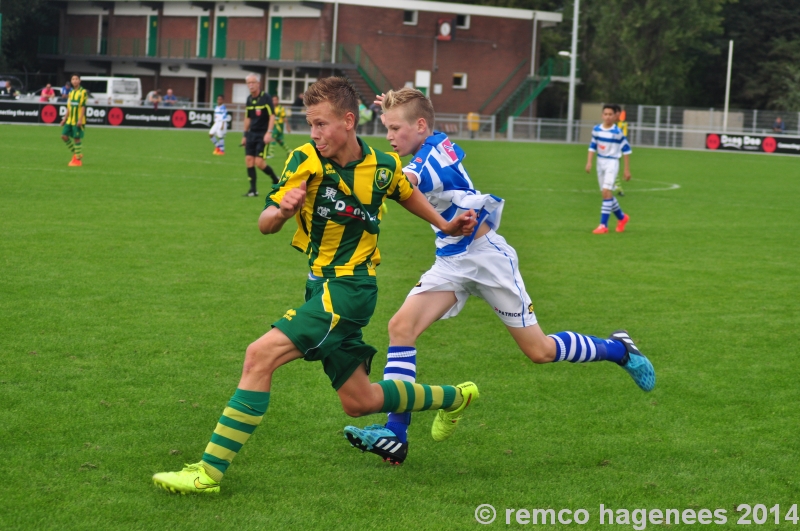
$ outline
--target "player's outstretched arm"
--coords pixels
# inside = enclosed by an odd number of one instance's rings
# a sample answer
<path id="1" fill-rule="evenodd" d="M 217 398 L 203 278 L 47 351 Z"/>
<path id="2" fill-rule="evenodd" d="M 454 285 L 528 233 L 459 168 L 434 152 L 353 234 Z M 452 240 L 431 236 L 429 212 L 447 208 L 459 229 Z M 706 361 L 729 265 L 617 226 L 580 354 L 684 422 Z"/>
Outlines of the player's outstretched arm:
<path id="1" fill-rule="evenodd" d="M 301 181 L 299 187 L 289 190 L 280 201 L 280 208 L 271 205 L 263 211 L 259 218 L 259 230 L 264 234 L 271 234 L 279 232 L 282 228 L 286 221 L 294 217 L 304 205 L 306 197 L 306 181 Z"/>
<path id="2" fill-rule="evenodd" d="M 440 230 L 451 236 L 460 235 L 468 235 L 472 233 L 476 224 L 476 219 L 475 212 L 471 210 L 456 217 L 448 223 L 430 204 L 418 188 L 414 188 L 412 194 L 407 200 L 399 203 L 410 212 L 435 226 Z"/>

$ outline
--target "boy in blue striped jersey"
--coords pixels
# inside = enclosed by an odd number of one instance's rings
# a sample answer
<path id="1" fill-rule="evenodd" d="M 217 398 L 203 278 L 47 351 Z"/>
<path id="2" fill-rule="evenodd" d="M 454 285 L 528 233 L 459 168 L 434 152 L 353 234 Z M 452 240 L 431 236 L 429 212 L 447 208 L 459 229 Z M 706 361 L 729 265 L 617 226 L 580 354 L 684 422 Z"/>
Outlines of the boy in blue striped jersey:
<path id="1" fill-rule="evenodd" d="M 466 153 L 443 133 L 431 130 L 435 118 L 431 102 L 417 89 L 405 88 L 378 98 L 385 113 L 381 118 L 388 131 L 387 138 L 399 156 L 414 155 L 403 170 L 409 181 L 416 185 L 443 218 L 450 219 L 470 209 L 475 211 L 478 223 L 471 235 L 451 237 L 433 228 L 436 235 L 436 259 L 434 265 L 423 275 L 389 323 L 390 344 L 383 378 L 414 382 L 416 374 L 416 339 L 436 321 L 456 316 L 461 311 L 470 295 L 478 296 L 490 304 L 524 354 L 534 363 L 612 361 L 627 371 L 641 389 L 648 392 L 655 386 L 655 373 L 649 361 L 636 347 L 625 330 L 615 331 L 607 340 L 568 331 L 546 336 L 539 326 L 521 276 L 516 252 L 496 231 L 500 225 L 504 202 L 501 198 L 476 190 L 463 164 Z M 402 463 L 408 453 L 407 431 L 411 414 L 390 414 L 386 426 L 374 425 L 363 428 L 348 425 L 343 433 L 355 448 L 374 453 L 395 464 Z M 441 441 L 450 437 L 460 418 L 460 414 L 438 413 L 431 429 L 434 440 Z"/>
<path id="2" fill-rule="evenodd" d="M 629 162 L 629 156 L 632 151 L 627 138 L 616 124 L 619 106 L 612 104 L 605 104 L 603 110 L 603 123 L 593 127 L 592 138 L 588 152 L 588 157 L 585 170 L 589 174 L 592 168 L 593 156 L 597 152 L 597 174 L 603 200 L 601 211 L 601 218 L 599 226 L 593 231 L 594 235 L 608 233 L 608 221 L 612 210 L 618 220 L 616 231 L 623 232 L 630 218 L 621 209 L 618 202 L 613 196 L 613 192 L 616 178 L 619 171 L 619 158 L 624 156 L 624 180 L 629 181 L 631 177 Z"/>

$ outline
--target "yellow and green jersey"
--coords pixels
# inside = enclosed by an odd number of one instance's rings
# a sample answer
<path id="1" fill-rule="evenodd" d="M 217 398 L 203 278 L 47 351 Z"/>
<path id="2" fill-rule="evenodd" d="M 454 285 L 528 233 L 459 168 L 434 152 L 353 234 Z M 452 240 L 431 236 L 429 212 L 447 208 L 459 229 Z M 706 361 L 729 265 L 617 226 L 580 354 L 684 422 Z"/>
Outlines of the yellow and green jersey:
<path id="1" fill-rule="evenodd" d="M 73 89 L 69 94 L 67 102 L 67 115 L 65 124 L 74 126 L 83 125 L 80 121 L 81 115 L 81 109 L 85 107 L 87 98 L 87 91 L 81 86 Z"/>
<path id="2" fill-rule="evenodd" d="M 280 104 L 274 107 L 275 123 L 276 126 L 281 125 L 281 126 L 285 123 L 286 113 L 284 106 Z"/>
<path id="3" fill-rule="evenodd" d="M 377 247 L 382 204 L 386 197 L 398 201 L 406 201 L 411 195 L 414 189 L 403 173 L 399 157 L 394 153 L 377 152 L 359 139 L 364 158 L 342 167 L 318 154 L 313 141 L 294 150 L 288 159 L 280 181 L 267 198 L 265 208 L 278 205 L 288 191 L 298 187 L 303 180 L 308 184 L 305 204 L 296 216 L 298 227 L 292 241 L 293 246 L 308 255 L 312 274 L 326 278 L 356 275 L 375 276 L 375 268 L 380 262 L 380 254 Z"/>

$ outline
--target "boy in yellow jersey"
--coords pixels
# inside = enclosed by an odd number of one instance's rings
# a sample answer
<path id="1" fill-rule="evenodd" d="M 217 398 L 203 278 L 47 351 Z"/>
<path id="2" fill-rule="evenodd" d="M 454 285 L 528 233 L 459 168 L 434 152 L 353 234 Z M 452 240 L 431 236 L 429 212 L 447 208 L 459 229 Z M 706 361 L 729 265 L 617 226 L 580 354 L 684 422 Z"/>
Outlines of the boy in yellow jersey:
<path id="1" fill-rule="evenodd" d="M 82 166 L 82 139 L 84 135 L 85 123 L 85 109 L 87 97 L 87 91 L 80 85 L 81 79 L 79 74 L 73 74 L 71 78 L 72 89 L 67 98 L 67 112 L 60 124 L 62 127 L 62 139 L 73 153 L 73 157 L 68 166 Z"/>
<path id="2" fill-rule="evenodd" d="M 295 360 L 320 361 L 347 414 L 355 417 L 381 412 L 403 412 L 429 410 L 463 411 L 478 395 L 477 388 L 471 381 L 457 386 L 434 386 L 391 380 L 369 383 L 369 368 L 376 349 L 364 342 L 361 329 L 368 324 L 377 303 L 376 266 L 381 262 L 377 246 L 380 218 L 379 207 L 387 197 L 397 201 L 412 213 L 452 235 L 470 234 L 475 226 L 475 211 L 468 211 L 448 223 L 406 179 L 397 154 L 377 152 L 355 135 L 358 118 L 358 97 L 354 88 L 345 79 L 333 77 L 317 80 L 304 95 L 312 141 L 293 151 L 279 182 L 268 197 L 258 224 L 263 235 L 277 233 L 292 218 L 298 225 L 291 244 L 309 257 L 310 270 L 305 288 L 305 303 L 287 310 L 270 331 L 248 346 L 237 390 L 225 408 L 200 462 L 187 466 L 181 471 L 154 474 L 154 483 L 173 493 L 219 493 L 219 484 L 230 463 L 259 424 L 268 407 L 273 373 L 279 367 Z"/>
<path id="3" fill-rule="evenodd" d="M 272 158 L 274 155 L 275 143 L 279 144 L 287 154 L 291 151 L 284 142 L 284 132 L 290 132 L 289 125 L 286 121 L 286 109 L 281 105 L 277 96 L 272 96 L 272 105 L 275 118 L 274 126 L 272 132 L 272 141 L 269 145 L 267 158 Z"/>

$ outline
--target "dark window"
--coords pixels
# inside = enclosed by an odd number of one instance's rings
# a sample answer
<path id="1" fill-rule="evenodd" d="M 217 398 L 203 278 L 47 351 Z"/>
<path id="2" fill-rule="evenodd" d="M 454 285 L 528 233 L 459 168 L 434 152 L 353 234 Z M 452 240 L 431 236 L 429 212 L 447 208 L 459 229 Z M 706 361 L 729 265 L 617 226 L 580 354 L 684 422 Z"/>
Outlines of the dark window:
<path id="1" fill-rule="evenodd" d="M 470 25 L 470 15 L 456 15 L 456 28 L 461 29 L 469 29 Z"/>
<path id="2" fill-rule="evenodd" d="M 403 13 L 403 20 L 404 24 L 409 25 L 417 25 L 418 12 L 414 10 L 405 10 Z"/>

